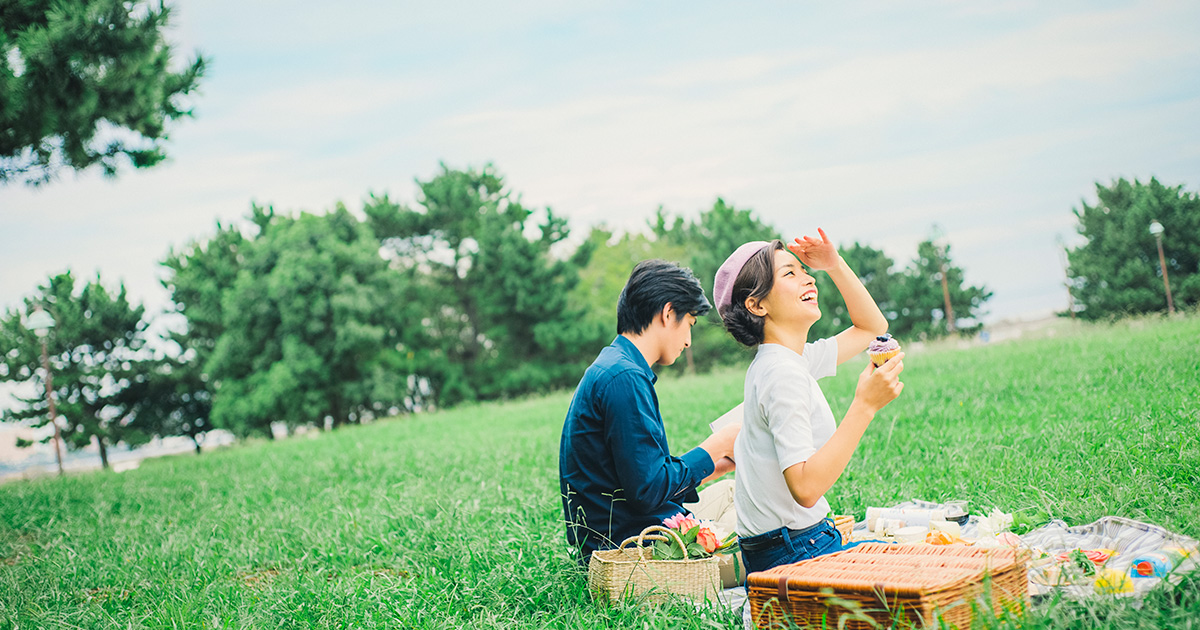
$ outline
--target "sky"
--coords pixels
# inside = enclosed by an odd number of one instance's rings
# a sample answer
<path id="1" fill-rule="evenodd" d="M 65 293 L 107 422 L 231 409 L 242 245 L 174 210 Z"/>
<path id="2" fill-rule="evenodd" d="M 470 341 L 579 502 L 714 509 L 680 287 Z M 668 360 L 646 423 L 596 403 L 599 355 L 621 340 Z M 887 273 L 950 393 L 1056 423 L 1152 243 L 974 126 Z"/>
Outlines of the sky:
<path id="1" fill-rule="evenodd" d="M 752 211 L 791 238 L 823 227 L 836 243 L 869 243 L 904 265 L 938 224 L 968 282 L 994 291 L 983 321 L 1039 318 L 1067 306 L 1059 238 L 1077 245 L 1073 208 L 1095 200 L 1095 186 L 1121 177 L 1200 189 L 1200 3 L 1190 2 L 665 2 L 402 3 L 367 0 L 336 6 L 316 2 L 177 0 L 169 36 L 182 63 L 199 51 L 211 61 L 193 105 L 196 117 L 172 125 L 167 164 L 106 179 L 97 171 L 67 174 L 39 189 L 12 183 L 0 188 L 0 312 L 19 307 L 51 275 L 67 270 L 126 289 L 153 314 L 168 304 L 159 263 L 172 249 L 212 235 L 216 224 L 243 221 L 255 202 L 285 213 L 327 211 L 340 201 L 356 211 L 371 192 L 412 203 L 417 179 L 428 179 L 440 169 L 494 165 L 526 205 L 552 207 L 580 238 L 593 225 L 640 232 L 657 207 L 692 218 L 719 198 Z"/>

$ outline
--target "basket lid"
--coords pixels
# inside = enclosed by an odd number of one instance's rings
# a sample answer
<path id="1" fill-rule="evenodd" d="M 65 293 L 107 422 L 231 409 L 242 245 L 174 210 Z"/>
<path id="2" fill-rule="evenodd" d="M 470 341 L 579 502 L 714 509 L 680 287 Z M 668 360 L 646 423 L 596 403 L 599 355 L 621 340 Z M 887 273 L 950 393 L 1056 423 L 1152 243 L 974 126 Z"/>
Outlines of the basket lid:
<path id="1" fill-rule="evenodd" d="M 747 579 L 749 585 L 774 589 L 786 585 L 788 589 L 813 590 L 830 587 L 844 592 L 877 593 L 905 596 L 921 596 L 955 588 L 963 584 L 981 580 L 985 574 L 997 574 L 1011 569 L 1018 565 L 1017 551 L 1011 548 L 985 549 L 953 545 L 938 546 L 921 544 L 901 545 L 882 543 L 868 543 L 843 551 L 750 574 Z"/>

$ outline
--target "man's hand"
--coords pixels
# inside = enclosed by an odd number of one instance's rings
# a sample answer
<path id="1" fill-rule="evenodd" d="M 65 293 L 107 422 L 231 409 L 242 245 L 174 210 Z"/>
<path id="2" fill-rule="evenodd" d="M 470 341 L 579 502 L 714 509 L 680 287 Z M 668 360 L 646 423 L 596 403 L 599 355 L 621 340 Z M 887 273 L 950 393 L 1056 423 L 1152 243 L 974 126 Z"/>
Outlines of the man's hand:
<path id="1" fill-rule="evenodd" d="M 788 249 L 796 255 L 802 263 L 811 269 L 829 271 L 837 267 L 842 260 L 834 245 L 821 228 L 817 228 L 821 238 L 819 240 L 806 235 L 802 238 L 796 238 L 794 243 L 787 244 Z"/>
<path id="2" fill-rule="evenodd" d="M 700 444 L 700 448 L 704 449 L 712 459 L 715 466 L 719 466 L 722 459 L 727 457 L 732 464 L 734 443 L 741 427 L 741 422 L 724 427 L 710 436 Z"/>

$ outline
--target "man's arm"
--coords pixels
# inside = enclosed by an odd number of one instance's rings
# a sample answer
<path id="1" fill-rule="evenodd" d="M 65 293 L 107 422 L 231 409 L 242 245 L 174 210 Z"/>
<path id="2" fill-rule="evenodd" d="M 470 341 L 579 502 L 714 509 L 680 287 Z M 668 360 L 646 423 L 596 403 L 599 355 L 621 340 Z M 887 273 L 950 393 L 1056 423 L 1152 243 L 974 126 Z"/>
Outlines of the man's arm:
<path id="1" fill-rule="evenodd" d="M 696 500 L 695 488 L 715 470 L 714 460 L 732 452 L 732 438 L 712 436 L 700 446 L 678 457 L 670 456 L 665 434 L 655 412 L 653 386 L 646 377 L 627 372 L 613 378 L 606 388 L 604 403 L 606 440 L 616 466 L 616 475 L 632 508 L 650 512 L 671 501 L 682 503 Z M 705 445 L 712 449 L 712 453 L 705 449 Z"/>

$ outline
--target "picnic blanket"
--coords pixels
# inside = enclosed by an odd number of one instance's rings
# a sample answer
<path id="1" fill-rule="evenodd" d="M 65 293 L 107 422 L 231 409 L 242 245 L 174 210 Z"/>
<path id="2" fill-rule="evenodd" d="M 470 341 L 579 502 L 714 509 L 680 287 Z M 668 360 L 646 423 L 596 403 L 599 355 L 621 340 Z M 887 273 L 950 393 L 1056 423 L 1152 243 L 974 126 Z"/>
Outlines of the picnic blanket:
<path id="1" fill-rule="evenodd" d="M 1019 536 L 1024 547 L 1053 556 L 1077 549 L 1111 549 L 1117 552 L 1104 566 L 1127 574 L 1133 560 L 1139 555 L 1171 546 L 1195 549 L 1200 547 L 1200 541 L 1168 530 L 1160 526 L 1114 516 L 1106 516 L 1090 524 L 1072 527 L 1057 519 Z M 1034 602 L 1057 591 L 1068 598 L 1083 599 L 1097 595 L 1093 585 L 1087 584 L 1049 586 L 1034 579 L 1037 571 L 1036 563 L 1030 568 L 1029 591 Z M 742 609 L 747 628 L 751 628 L 745 588 L 740 587 L 726 590 L 720 596 L 721 603 L 736 610 Z M 1184 574 L 1200 569 L 1200 554 L 1192 554 L 1165 579 L 1177 584 Z M 1138 599 L 1163 582 L 1161 578 L 1140 578 L 1132 580 L 1134 591 L 1121 595 Z M 961 528 L 964 539 L 978 539 L 983 516 L 972 514 Z M 946 509 L 947 505 L 921 500 L 913 500 L 889 506 L 895 508 Z M 854 529 L 856 539 L 869 535 L 866 522 L 857 522 Z"/>
<path id="2" fill-rule="evenodd" d="M 1019 536 L 1023 546 L 1052 556 L 1078 549 L 1111 549 L 1117 552 L 1104 566 L 1127 574 L 1133 560 L 1139 555 L 1170 546 L 1197 549 L 1198 540 L 1168 530 L 1163 527 L 1117 516 L 1106 516 L 1090 524 L 1072 527 L 1057 519 Z M 1091 584 L 1064 585 L 1048 586 L 1035 580 L 1037 558 L 1030 570 L 1030 596 L 1036 599 L 1057 591 L 1066 596 L 1079 599 L 1094 596 L 1096 591 Z M 1180 565 L 1167 579 L 1177 584 L 1183 574 L 1200 568 L 1200 556 L 1193 554 Z M 1140 578 L 1133 580 L 1134 592 L 1127 595 L 1139 598 L 1162 582 L 1161 578 Z M 963 538 L 972 539 L 979 537 L 979 524 L 984 517 L 972 514 L 962 528 Z M 914 500 L 891 506 L 898 508 L 945 509 L 946 505 L 929 501 Z M 866 522 L 856 523 L 855 533 L 867 534 Z"/>

